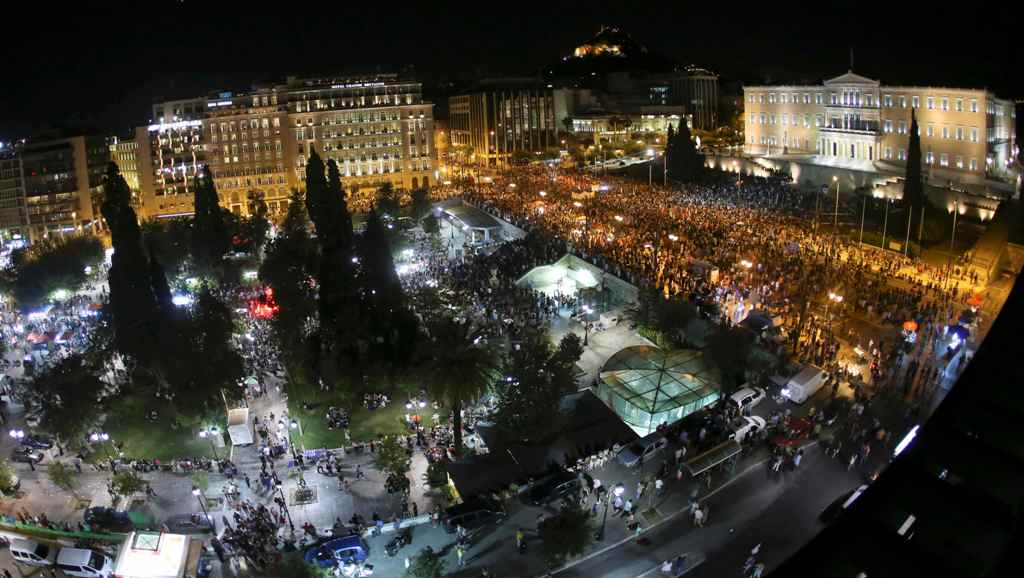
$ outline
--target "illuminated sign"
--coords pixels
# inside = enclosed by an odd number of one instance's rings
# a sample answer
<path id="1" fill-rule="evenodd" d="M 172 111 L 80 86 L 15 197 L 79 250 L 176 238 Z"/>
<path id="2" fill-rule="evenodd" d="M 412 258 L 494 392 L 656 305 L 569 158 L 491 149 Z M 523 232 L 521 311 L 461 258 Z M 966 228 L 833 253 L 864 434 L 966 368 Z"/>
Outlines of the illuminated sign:
<path id="1" fill-rule="evenodd" d="M 174 130 L 186 128 L 200 127 L 202 125 L 202 121 L 196 120 L 191 121 L 181 121 L 170 123 L 153 124 L 148 126 L 148 129 L 151 133 L 156 131 L 163 132 L 169 130 Z"/>
<path id="2" fill-rule="evenodd" d="M 362 83 L 336 84 L 331 86 L 332 89 L 351 88 L 374 87 L 380 86 L 384 86 L 386 84 L 383 82 L 366 82 Z"/>
<path id="3" fill-rule="evenodd" d="M 216 101 L 207 103 L 208 108 L 227 106 L 233 105 L 233 101 L 229 100 L 224 101 Z"/>

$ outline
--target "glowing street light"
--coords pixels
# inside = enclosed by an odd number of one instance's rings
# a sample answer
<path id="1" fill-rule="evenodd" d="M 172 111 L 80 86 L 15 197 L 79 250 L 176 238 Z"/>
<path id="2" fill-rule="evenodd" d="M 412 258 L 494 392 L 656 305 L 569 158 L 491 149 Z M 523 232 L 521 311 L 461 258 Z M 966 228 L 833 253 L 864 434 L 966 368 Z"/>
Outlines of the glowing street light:
<path id="1" fill-rule="evenodd" d="M 621 222 L 623 221 L 623 217 L 620 215 L 615 215 L 614 218 L 616 221 Z"/>
<path id="2" fill-rule="evenodd" d="M 210 426 L 210 427 L 201 429 L 198 434 L 200 438 L 207 439 L 208 437 L 215 460 L 219 460 L 214 440 L 215 436 L 220 433 L 218 426 Z"/>

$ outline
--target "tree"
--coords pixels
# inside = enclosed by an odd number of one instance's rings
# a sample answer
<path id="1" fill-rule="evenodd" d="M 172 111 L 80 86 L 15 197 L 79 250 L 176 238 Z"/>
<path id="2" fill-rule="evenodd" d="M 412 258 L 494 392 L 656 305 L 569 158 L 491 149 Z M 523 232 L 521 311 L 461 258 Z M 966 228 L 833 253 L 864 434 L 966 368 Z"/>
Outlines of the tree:
<path id="1" fill-rule="evenodd" d="M 55 436 L 59 448 L 74 441 L 82 440 L 90 430 L 99 420 L 101 410 L 98 405 L 105 385 L 87 364 L 81 355 L 73 354 L 58 361 L 34 378 L 29 389 L 33 401 L 40 409 L 40 428 Z"/>
<path id="2" fill-rule="evenodd" d="M 555 354 L 559 362 L 571 365 L 575 364 L 582 356 L 584 349 L 582 342 L 578 334 L 569 332 L 560 340 L 556 354 Z"/>
<path id="3" fill-rule="evenodd" d="M 63 462 L 52 462 L 47 468 L 47 475 L 51 482 L 56 486 L 66 491 L 73 491 L 78 485 L 78 477 L 75 469 Z"/>
<path id="4" fill-rule="evenodd" d="M 668 140 L 666 146 L 667 154 L 668 172 L 676 179 L 686 182 L 690 182 L 699 178 L 703 171 L 703 157 L 697 152 L 689 130 L 688 124 L 684 119 L 679 124 L 678 131 L 673 131 L 670 124 L 668 135 Z"/>
<path id="5" fill-rule="evenodd" d="M 750 354 L 753 347 L 754 335 L 750 331 L 737 326 L 728 328 L 720 327 L 705 338 L 706 351 L 722 374 L 724 392 L 731 392 L 744 382 L 746 369 L 748 369 Z"/>
<path id="6" fill-rule="evenodd" d="M 302 198 L 297 191 L 293 191 L 287 214 L 275 238 L 269 245 L 259 271 L 259 279 L 272 289 L 275 299 L 279 306 L 278 312 L 270 321 L 272 334 L 290 374 L 294 376 L 303 368 L 309 366 L 309 339 L 310 321 L 316 313 L 316 296 L 313 273 L 316 261 L 316 248 L 309 234 L 309 221 Z"/>
<path id="7" fill-rule="evenodd" d="M 580 555 L 584 552 L 585 548 L 591 544 L 594 538 L 594 534 L 590 512 L 577 506 L 573 506 L 564 509 L 554 516 L 545 520 L 541 532 L 542 539 L 541 548 L 544 559 L 549 567 L 555 567 L 561 565 L 569 558 Z"/>
<path id="8" fill-rule="evenodd" d="M 390 182 L 384 182 L 378 189 L 376 197 L 376 209 L 383 214 L 393 218 L 398 217 L 400 209 L 400 202 L 397 194 Z"/>
<path id="9" fill-rule="evenodd" d="M 247 248 L 254 256 L 258 257 L 262 256 L 271 225 L 267 217 L 268 209 L 262 192 L 257 191 L 252 193 L 251 210 L 251 216 L 244 223 L 243 230 Z"/>
<path id="10" fill-rule="evenodd" d="M 428 546 L 411 558 L 410 565 L 404 572 L 403 578 L 440 578 L 444 575 L 445 563 L 443 556 L 436 552 L 429 546 Z"/>
<path id="11" fill-rule="evenodd" d="M 191 256 L 192 219 L 184 218 L 173 218 L 171 219 L 152 219 L 144 222 L 141 226 L 144 243 L 150 254 L 158 257 L 170 273 L 175 274 L 182 272 Z"/>
<path id="12" fill-rule="evenodd" d="M 680 344 L 683 340 L 681 336 L 689 324 L 699 316 L 695 305 L 678 296 L 668 299 L 658 299 L 655 313 L 656 317 L 655 322 L 657 329 L 675 344 Z"/>
<path id="13" fill-rule="evenodd" d="M 397 490 L 404 491 L 410 486 L 407 476 L 411 463 L 411 457 L 403 442 L 396 436 L 385 436 L 375 456 L 375 462 L 379 470 L 387 474 L 387 486 L 389 490 Z"/>
<path id="14" fill-rule="evenodd" d="M 411 192 L 411 201 L 410 210 L 412 218 L 417 221 L 430 210 L 430 204 L 428 196 L 428 189 L 424 187 L 416 189 Z"/>
<path id="15" fill-rule="evenodd" d="M 916 117 L 916 113 L 913 108 L 908 143 L 906 169 L 903 191 L 902 203 L 909 213 L 911 231 L 920 235 L 922 212 L 927 201 L 924 193 L 921 160 L 921 148 L 918 123 Z"/>
<path id="16" fill-rule="evenodd" d="M 499 428 L 511 437 L 539 441 L 560 425 L 560 400 L 566 394 L 575 391 L 574 361 L 554 350 L 544 333 L 528 333 L 519 348 L 510 352 L 503 373 L 505 378 L 496 384 L 497 408 L 492 417 Z M 567 348 L 573 347 L 567 343 Z"/>
<path id="17" fill-rule="evenodd" d="M 283 555 L 281 559 L 269 565 L 266 569 L 254 572 L 257 578 L 280 578 L 284 577 L 293 578 L 325 578 L 330 575 L 326 569 L 321 569 L 305 561 L 301 552 L 292 552 Z"/>
<path id="18" fill-rule="evenodd" d="M 426 216 L 423 220 L 423 225 L 422 225 L 424 232 L 434 237 L 439 236 L 440 228 L 439 220 L 432 214 Z"/>
<path id="19" fill-rule="evenodd" d="M 493 352 L 484 345 L 477 344 L 480 334 L 473 330 L 468 321 L 459 322 L 449 318 L 443 318 L 429 324 L 429 339 L 425 345 L 426 350 L 421 367 L 428 391 L 435 397 L 446 400 L 451 408 L 454 426 L 454 454 L 460 457 L 462 450 L 462 411 L 464 404 L 475 402 L 494 383 L 499 365 Z"/>
<path id="20" fill-rule="evenodd" d="M 17 477 L 7 458 L 0 457 L 0 493 L 7 495 L 14 493 L 16 491 Z"/>
<path id="21" fill-rule="evenodd" d="M 103 202 L 101 208 L 102 214 L 110 230 L 113 249 L 108 277 L 110 291 L 108 305 L 112 325 L 114 347 L 119 352 L 146 364 L 151 362 L 156 353 L 156 345 L 160 331 L 160 314 L 151 283 L 150 265 L 142 250 L 141 233 L 136 215 L 130 201 L 131 193 L 116 164 L 110 163 L 105 177 Z"/>
<path id="22" fill-rule="evenodd" d="M 221 208 L 213 177 L 208 165 L 204 165 L 202 173 L 195 184 L 193 229 L 191 243 L 191 253 L 196 270 L 201 275 L 211 276 L 223 257 L 230 248 L 230 236 L 223 209 Z"/>
<path id="23" fill-rule="evenodd" d="M 96 236 L 77 235 L 72 237 L 51 237 L 37 242 L 28 249 L 15 251 L 12 255 L 11 266 L 7 273 L 10 283 L 10 290 L 19 308 L 23 311 L 30 310 L 50 300 L 56 291 L 61 290 L 72 292 L 80 288 L 87 280 L 86 267 L 96 267 L 102 261 L 104 253 L 102 244 Z"/>
<path id="24" fill-rule="evenodd" d="M 111 489 L 114 494 L 124 498 L 128 498 L 137 493 L 142 492 L 148 487 L 148 482 L 139 476 L 135 471 L 128 469 L 123 469 L 113 474 L 110 484 Z"/>

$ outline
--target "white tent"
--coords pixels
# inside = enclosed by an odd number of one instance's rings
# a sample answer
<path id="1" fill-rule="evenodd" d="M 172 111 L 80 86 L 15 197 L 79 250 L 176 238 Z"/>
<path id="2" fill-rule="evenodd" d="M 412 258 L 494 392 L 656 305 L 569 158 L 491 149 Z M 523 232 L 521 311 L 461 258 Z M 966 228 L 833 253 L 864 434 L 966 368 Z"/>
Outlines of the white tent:
<path id="1" fill-rule="evenodd" d="M 602 273 L 598 268 L 572 255 L 566 255 L 553 264 L 535 267 L 517 281 L 517 286 L 527 286 L 550 296 L 561 295 L 573 295 L 582 289 L 591 289 L 600 285 L 599 277 Z"/>
<path id="2" fill-rule="evenodd" d="M 252 426 L 249 422 L 249 410 L 245 407 L 228 410 L 227 419 L 228 432 L 233 446 L 253 444 Z"/>

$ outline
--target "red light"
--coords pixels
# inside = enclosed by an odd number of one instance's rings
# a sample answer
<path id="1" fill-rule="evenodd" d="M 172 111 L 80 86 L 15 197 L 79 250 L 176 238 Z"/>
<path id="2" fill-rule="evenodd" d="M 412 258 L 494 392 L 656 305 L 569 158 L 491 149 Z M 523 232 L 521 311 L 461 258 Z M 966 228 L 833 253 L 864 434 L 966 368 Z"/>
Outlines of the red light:
<path id="1" fill-rule="evenodd" d="M 259 297 L 252 299 L 248 302 L 250 315 L 256 318 L 263 319 L 267 319 L 272 317 L 278 312 L 280 308 L 273 297 L 273 289 L 267 286 Z"/>

